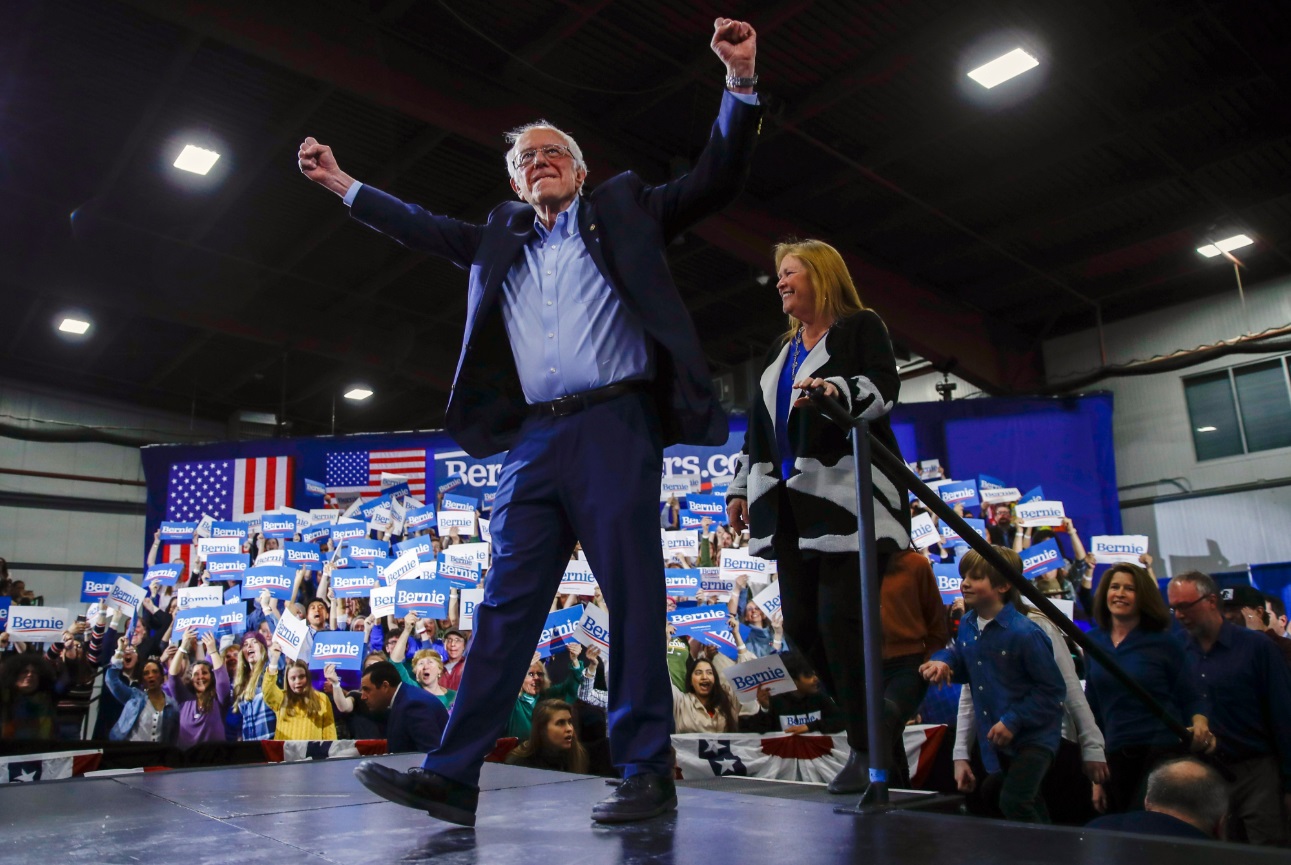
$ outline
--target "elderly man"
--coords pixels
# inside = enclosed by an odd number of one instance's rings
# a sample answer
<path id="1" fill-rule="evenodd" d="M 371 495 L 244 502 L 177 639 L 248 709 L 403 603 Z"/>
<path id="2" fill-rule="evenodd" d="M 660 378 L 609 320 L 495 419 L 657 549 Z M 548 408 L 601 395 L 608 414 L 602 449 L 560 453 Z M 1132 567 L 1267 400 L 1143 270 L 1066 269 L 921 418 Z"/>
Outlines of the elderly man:
<path id="1" fill-rule="evenodd" d="M 1152 771 L 1147 780 L 1144 810 L 1107 815 L 1094 820 L 1087 825 L 1094 828 L 1161 836 L 1198 839 L 1224 839 L 1229 803 L 1228 786 L 1218 771 L 1194 758 L 1181 758 L 1163 764 Z"/>
<path id="2" fill-rule="evenodd" d="M 1220 591 L 1210 575 L 1194 571 L 1172 577 L 1167 589 L 1171 611 L 1190 636 L 1185 649 L 1196 659 L 1197 682 L 1212 710 L 1209 727 L 1219 742 L 1217 756 L 1232 773 L 1232 824 L 1236 835 L 1238 826 L 1250 842 L 1258 844 L 1285 843 L 1284 809 L 1291 805 L 1291 726 L 1283 720 L 1291 716 L 1291 674 L 1271 642 L 1261 634 L 1227 621 L 1220 609 Z"/>
<path id="3" fill-rule="evenodd" d="M 500 204 L 481 226 L 430 213 L 358 182 L 340 170 L 330 149 L 307 137 L 298 154 L 303 174 L 344 198 L 354 217 L 406 245 L 442 256 L 469 272 L 465 332 L 445 425 L 464 450 L 478 458 L 507 449 L 491 522 L 493 558 L 453 712 L 441 742 L 420 767 L 403 774 L 369 761 L 355 771 L 361 782 L 381 796 L 459 825 L 474 826 L 480 765 L 502 731 L 575 542 L 580 541 L 608 604 L 611 630 L 609 724 L 613 760 L 626 780 L 592 812 L 602 822 L 638 821 L 676 806 L 670 751 L 671 691 L 665 659 L 663 567 L 655 524 L 663 447 L 676 442 L 717 445 L 729 434 L 696 333 L 666 266 L 666 246 L 678 234 L 736 198 L 747 175 L 762 113 L 753 94 L 756 36 L 750 24 L 718 18 L 710 46 L 726 66 L 726 91 L 707 145 L 689 175 L 652 187 L 630 172 L 613 177 L 586 195 L 587 168 L 575 139 L 544 121 L 517 129 L 506 161 L 518 202 Z"/>

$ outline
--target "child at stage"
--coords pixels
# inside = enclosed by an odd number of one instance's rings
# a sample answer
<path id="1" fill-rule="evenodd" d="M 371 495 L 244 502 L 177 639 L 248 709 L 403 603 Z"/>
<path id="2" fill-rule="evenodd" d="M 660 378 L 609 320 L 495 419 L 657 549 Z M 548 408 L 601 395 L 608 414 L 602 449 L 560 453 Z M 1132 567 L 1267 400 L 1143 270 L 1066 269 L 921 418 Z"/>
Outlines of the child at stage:
<path id="1" fill-rule="evenodd" d="M 1040 790 L 1041 784 L 1059 748 L 1066 687 L 1056 663 L 1049 637 L 1012 604 L 1019 592 L 977 552 L 970 549 L 959 562 L 962 596 L 970 611 L 963 619 L 952 647 L 936 653 L 919 669 L 924 678 L 936 684 L 952 680 L 970 685 L 980 745 L 984 750 L 988 743 L 995 747 L 1004 776 L 1000 791 L 1000 808 L 1007 819 L 1039 823 L 1050 822 Z M 956 761 L 955 775 L 961 790 L 971 792 L 976 782 L 967 761 Z M 997 545 L 994 549 L 1020 573 L 1022 568 L 1018 553 Z"/>

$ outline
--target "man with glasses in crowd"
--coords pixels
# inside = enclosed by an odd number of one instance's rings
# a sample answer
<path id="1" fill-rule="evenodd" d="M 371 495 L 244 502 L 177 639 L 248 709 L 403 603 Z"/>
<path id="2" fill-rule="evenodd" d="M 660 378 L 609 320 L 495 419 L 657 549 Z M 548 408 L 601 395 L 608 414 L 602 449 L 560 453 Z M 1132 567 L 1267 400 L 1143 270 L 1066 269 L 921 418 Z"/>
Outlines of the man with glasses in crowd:
<path id="1" fill-rule="evenodd" d="M 493 557 L 453 712 L 440 745 L 428 754 L 423 766 L 403 774 L 369 761 L 355 771 L 361 782 L 381 796 L 459 825 L 474 826 L 480 766 L 504 727 L 556 590 L 578 540 L 599 579 L 608 606 L 611 638 L 608 720 L 613 761 L 624 772 L 625 782 L 593 809 L 593 820 L 619 822 L 653 817 L 677 806 L 671 752 L 672 696 L 665 656 L 665 595 L 656 519 L 663 447 L 676 442 L 719 446 L 728 437 L 728 422 L 715 396 L 698 336 L 666 265 L 669 242 L 737 197 L 747 176 L 762 111 L 753 92 L 757 36 L 750 24 L 719 18 L 710 45 L 726 67 L 726 92 L 706 146 L 689 174 L 653 187 L 628 171 L 584 194 L 587 166 L 575 139 L 543 120 L 516 130 L 506 162 L 517 201 L 497 206 L 483 226 L 433 214 L 357 182 L 339 169 L 330 149 L 308 137 L 299 149 L 299 167 L 307 177 L 343 197 L 355 218 L 410 247 L 440 255 L 469 272 L 465 334 L 444 424 L 457 443 L 476 458 L 508 450 L 491 519 Z"/>
<path id="2" fill-rule="evenodd" d="M 1167 589 L 1171 611 L 1188 634 L 1186 649 L 1195 659 L 1198 684 L 1210 706 L 1210 728 L 1218 740 L 1217 757 L 1233 775 L 1231 833 L 1257 844 L 1286 844 L 1286 819 L 1291 810 L 1291 714 L 1291 673 L 1270 641 L 1259 633 L 1226 621 L 1220 606 L 1221 593 L 1211 576 L 1193 570 L 1171 578 Z"/>

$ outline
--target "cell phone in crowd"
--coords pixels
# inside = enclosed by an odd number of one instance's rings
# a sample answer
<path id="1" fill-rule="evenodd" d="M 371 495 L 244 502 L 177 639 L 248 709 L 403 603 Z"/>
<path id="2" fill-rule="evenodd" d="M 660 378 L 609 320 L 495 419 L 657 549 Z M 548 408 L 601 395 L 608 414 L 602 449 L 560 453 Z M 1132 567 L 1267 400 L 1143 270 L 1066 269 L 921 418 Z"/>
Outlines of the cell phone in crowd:
<path id="1" fill-rule="evenodd" d="M 75 621 L 79 623 L 85 623 L 88 619 L 83 615 L 77 616 Z"/>

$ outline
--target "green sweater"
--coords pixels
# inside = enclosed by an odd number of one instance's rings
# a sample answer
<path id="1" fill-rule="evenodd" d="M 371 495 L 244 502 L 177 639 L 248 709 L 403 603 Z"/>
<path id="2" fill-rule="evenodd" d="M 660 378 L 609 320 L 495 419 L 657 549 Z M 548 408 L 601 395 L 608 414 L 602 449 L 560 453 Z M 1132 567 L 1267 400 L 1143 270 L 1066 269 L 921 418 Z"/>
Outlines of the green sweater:
<path id="1" fill-rule="evenodd" d="M 568 677 L 562 682 L 549 688 L 537 695 L 530 695 L 522 691 L 517 698 L 506 729 L 506 735 L 525 741 L 530 737 L 534 707 L 539 700 L 552 699 L 563 700 L 571 704 L 576 701 L 584 666 L 580 661 L 571 665 Z"/>

